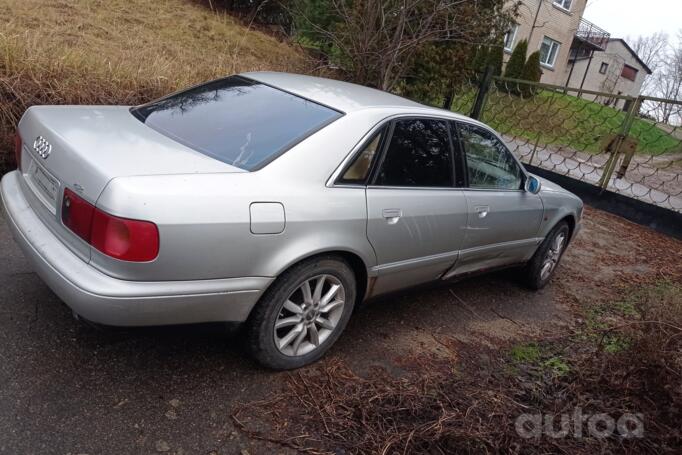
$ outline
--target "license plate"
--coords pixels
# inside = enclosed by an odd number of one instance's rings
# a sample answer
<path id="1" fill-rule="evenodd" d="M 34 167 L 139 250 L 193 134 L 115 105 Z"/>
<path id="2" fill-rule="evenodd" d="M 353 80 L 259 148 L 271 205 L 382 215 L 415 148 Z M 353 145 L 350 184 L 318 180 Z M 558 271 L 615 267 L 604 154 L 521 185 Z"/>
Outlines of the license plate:
<path id="1" fill-rule="evenodd" d="M 34 162 L 33 162 L 29 172 L 31 181 L 39 192 L 39 196 L 43 197 L 45 203 L 49 206 L 54 209 L 56 205 L 59 183 L 57 179 L 52 176 L 49 172 L 45 170 Z"/>

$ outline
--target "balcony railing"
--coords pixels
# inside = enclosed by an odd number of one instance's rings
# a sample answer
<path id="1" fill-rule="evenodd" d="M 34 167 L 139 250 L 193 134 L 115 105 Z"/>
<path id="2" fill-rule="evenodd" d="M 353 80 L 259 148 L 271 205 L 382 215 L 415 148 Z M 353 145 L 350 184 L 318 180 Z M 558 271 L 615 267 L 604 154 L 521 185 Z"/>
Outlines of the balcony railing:
<path id="1" fill-rule="evenodd" d="M 576 47 L 580 46 L 582 41 L 582 46 L 591 47 L 597 48 L 594 50 L 605 50 L 611 34 L 592 23 L 584 19 L 581 19 L 575 35 L 574 44 Z"/>

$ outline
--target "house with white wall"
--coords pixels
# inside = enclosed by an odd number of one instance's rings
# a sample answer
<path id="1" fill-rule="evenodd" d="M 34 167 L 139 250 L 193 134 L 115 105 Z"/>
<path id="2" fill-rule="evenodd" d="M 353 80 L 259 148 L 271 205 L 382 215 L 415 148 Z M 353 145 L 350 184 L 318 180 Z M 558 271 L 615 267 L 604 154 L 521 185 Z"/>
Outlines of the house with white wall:
<path id="1" fill-rule="evenodd" d="M 645 79 L 652 72 L 623 39 L 611 39 L 609 32 L 582 18 L 588 0 L 522 0 L 518 12 L 518 17 L 504 38 L 505 63 L 518 42 L 525 39 L 528 43 L 528 54 L 539 50 L 542 70 L 541 82 L 554 85 L 635 97 L 639 95 Z M 603 95 L 595 99 L 595 95 L 586 95 L 581 92 L 580 96 L 622 109 L 627 109 L 627 102 Z M 574 90 L 568 93 L 578 95 Z"/>
<path id="2" fill-rule="evenodd" d="M 624 39 L 609 39 L 603 51 L 595 52 L 590 56 L 574 54 L 569 57 L 569 63 L 567 69 L 567 85 L 571 87 L 578 87 L 585 90 L 604 92 L 615 95 L 623 95 L 635 97 L 640 95 L 642 86 L 647 76 L 653 73 Z M 600 96 L 596 101 L 622 109 L 628 109 L 626 101 L 606 96 Z M 586 98 L 595 100 L 595 95 L 582 95 Z"/>
<path id="3" fill-rule="evenodd" d="M 516 22 L 505 36 L 504 45 L 507 60 L 518 42 L 525 39 L 528 43 L 528 54 L 539 50 L 542 69 L 541 82 L 556 85 L 564 85 L 566 81 L 569 58 L 576 48 L 580 48 L 582 53 L 590 51 L 601 51 L 608 40 L 610 34 L 582 18 L 588 0 L 522 0 L 518 10 L 518 15 Z"/>

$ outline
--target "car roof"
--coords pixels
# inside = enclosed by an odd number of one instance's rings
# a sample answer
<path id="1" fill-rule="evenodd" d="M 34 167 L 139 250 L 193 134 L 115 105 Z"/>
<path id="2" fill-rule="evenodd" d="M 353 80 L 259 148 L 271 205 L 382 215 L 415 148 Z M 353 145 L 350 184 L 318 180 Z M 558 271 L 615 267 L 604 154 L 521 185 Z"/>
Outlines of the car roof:
<path id="1" fill-rule="evenodd" d="M 325 78 L 278 72 L 247 72 L 239 75 L 277 88 L 330 107 L 346 113 L 367 108 L 385 107 L 431 109 L 427 106 L 418 103 L 399 96 L 375 89 L 355 84 Z"/>

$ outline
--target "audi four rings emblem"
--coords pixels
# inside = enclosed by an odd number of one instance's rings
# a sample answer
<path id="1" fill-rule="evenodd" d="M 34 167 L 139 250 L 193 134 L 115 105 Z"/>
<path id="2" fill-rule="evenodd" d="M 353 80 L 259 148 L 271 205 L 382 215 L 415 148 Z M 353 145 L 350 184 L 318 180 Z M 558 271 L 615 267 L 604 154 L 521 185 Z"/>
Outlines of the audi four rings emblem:
<path id="1" fill-rule="evenodd" d="M 44 159 L 45 159 L 50 155 L 52 147 L 50 143 L 46 139 L 39 135 L 35 140 L 33 144 L 33 148 L 38 155 Z"/>

